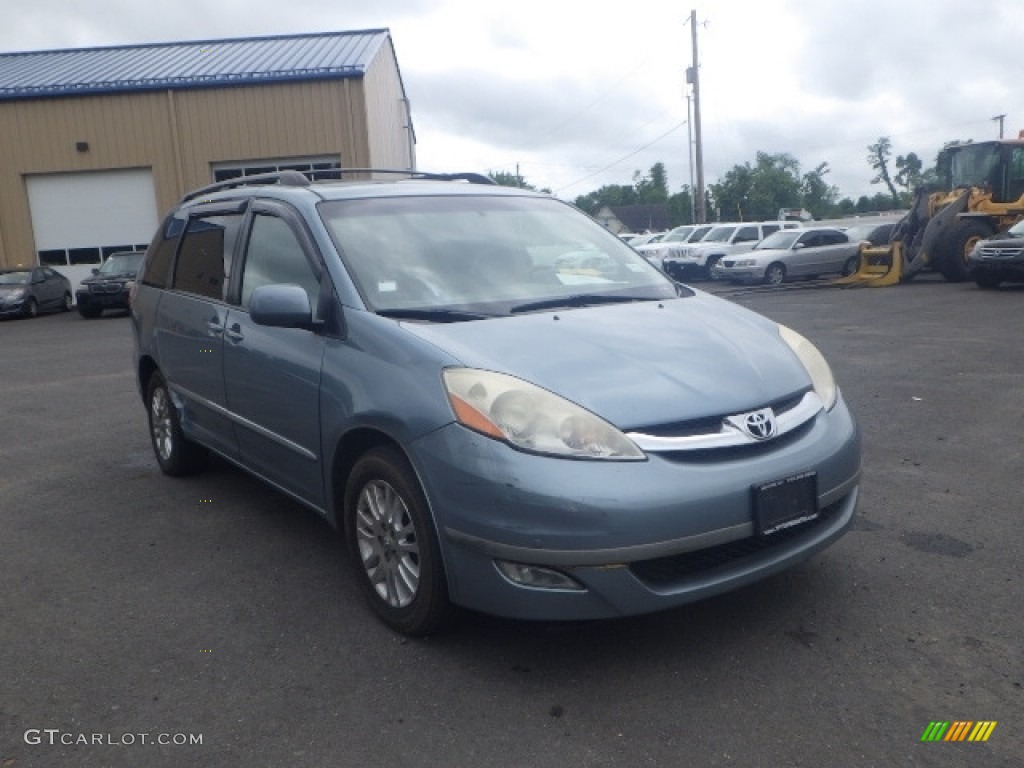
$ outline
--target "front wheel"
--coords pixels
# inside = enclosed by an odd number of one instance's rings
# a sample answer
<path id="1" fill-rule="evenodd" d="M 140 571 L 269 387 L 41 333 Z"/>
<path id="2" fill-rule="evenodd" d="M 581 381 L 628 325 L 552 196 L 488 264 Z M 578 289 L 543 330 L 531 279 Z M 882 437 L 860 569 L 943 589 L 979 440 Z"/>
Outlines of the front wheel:
<path id="1" fill-rule="evenodd" d="M 860 259 L 859 255 L 854 255 L 847 259 L 842 268 L 841 273 L 844 278 L 855 273 L 859 269 Z"/>
<path id="2" fill-rule="evenodd" d="M 161 469 L 166 474 L 172 476 L 181 476 L 193 473 L 201 469 L 207 457 L 206 449 L 186 439 L 182 432 L 176 409 L 171 399 L 167 385 L 160 373 L 153 373 L 147 391 L 147 404 L 151 441 L 156 458 Z"/>
<path id="3" fill-rule="evenodd" d="M 30 318 L 37 318 L 39 313 L 38 303 L 34 297 L 29 297 L 25 305 L 24 312 L 24 316 Z"/>
<path id="4" fill-rule="evenodd" d="M 449 613 L 448 590 L 439 548 L 425 496 L 408 461 L 397 449 L 382 446 L 371 450 L 357 461 L 347 482 L 344 503 L 344 528 L 347 546 L 361 586 L 374 612 L 390 627 L 405 634 L 419 636 L 428 634 L 441 626 Z"/>
<path id="5" fill-rule="evenodd" d="M 968 257 L 974 247 L 980 240 L 988 238 L 993 234 L 993 230 L 986 222 L 967 220 L 958 222 L 946 238 L 946 246 L 937 266 L 944 278 L 951 282 L 964 282 L 970 278 L 968 267 Z"/>
<path id="6" fill-rule="evenodd" d="M 765 273 L 764 282 L 769 285 L 779 285 L 784 281 L 786 274 L 786 270 L 784 265 L 778 262 L 774 262 L 767 267 Z"/>
<path id="7" fill-rule="evenodd" d="M 974 278 L 977 286 L 982 289 L 989 290 L 993 290 L 998 289 L 1002 282 L 1002 279 L 997 275 L 982 273 L 977 273 Z"/>

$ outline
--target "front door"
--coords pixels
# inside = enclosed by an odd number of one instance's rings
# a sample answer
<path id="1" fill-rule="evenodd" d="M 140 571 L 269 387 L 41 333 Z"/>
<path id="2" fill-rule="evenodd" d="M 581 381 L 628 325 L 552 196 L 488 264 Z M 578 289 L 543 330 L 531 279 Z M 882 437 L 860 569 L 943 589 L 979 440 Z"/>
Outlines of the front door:
<path id="1" fill-rule="evenodd" d="M 258 204 L 251 219 L 237 299 L 227 315 L 224 346 L 224 369 L 227 403 L 235 421 L 241 461 L 281 488 L 322 511 L 325 506 L 320 427 L 320 378 L 326 338 L 320 333 L 303 329 L 267 327 L 253 323 L 248 310 L 253 289 L 270 284 L 296 284 L 306 289 L 315 318 L 321 294 L 320 279 L 328 280 L 300 219 L 284 206 L 267 202 Z"/>

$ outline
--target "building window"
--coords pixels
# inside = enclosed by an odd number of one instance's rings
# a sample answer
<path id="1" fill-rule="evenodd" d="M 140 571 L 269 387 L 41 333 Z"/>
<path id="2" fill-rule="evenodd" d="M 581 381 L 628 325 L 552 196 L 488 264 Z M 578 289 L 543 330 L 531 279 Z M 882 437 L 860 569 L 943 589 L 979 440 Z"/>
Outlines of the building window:
<path id="1" fill-rule="evenodd" d="M 214 182 L 220 182 L 242 177 L 285 170 L 294 170 L 309 174 L 312 179 L 317 177 L 316 171 L 330 171 L 341 167 L 339 156 L 317 156 L 311 157 L 263 159 L 246 163 L 214 163 L 211 167 Z"/>

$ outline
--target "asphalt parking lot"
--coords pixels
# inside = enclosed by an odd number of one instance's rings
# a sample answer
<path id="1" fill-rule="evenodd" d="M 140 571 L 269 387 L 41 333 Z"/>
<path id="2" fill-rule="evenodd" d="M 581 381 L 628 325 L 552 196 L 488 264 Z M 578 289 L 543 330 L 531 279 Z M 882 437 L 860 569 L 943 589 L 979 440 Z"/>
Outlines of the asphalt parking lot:
<path id="1" fill-rule="evenodd" d="M 465 613 L 447 633 L 414 642 L 395 635 L 372 618 L 350 574 L 339 538 L 314 515 L 222 462 L 186 481 L 163 477 L 151 455 L 143 408 L 131 372 L 129 319 L 120 315 L 85 322 L 74 313 L 0 323 L 0 768 L 84 766 L 898 766 L 1019 766 L 1024 752 L 1024 544 L 1020 497 L 1024 482 L 1024 287 L 987 291 L 926 278 L 896 288 L 736 293 L 732 299 L 792 327 L 813 340 L 827 356 L 864 432 L 864 480 L 858 520 L 849 535 L 804 565 L 750 588 L 670 612 L 626 620 L 575 624 L 519 623 Z M 921 742 L 933 721 L 996 721 L 984 743 Z"/>

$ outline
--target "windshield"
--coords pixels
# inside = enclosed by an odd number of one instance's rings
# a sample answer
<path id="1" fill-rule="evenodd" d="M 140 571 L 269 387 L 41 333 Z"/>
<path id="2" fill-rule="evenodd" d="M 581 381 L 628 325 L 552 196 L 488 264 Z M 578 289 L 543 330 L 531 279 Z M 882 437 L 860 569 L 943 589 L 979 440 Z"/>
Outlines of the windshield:
<path id="1" fill-rule="evenodd" d="M 693 231 L 695 227 L 689 226 L 685 227 L 680 227 L 673 230 L 659 242 L 681 242 L 686 241 Z"/>
<path id="2" fill-rule="evenodd" d="M 753 250 L 780 249 L 788 249 L 792 247 L 803 232 L 797 230 L 781 230 L 766 237 L 755 246 Z"/>
<path id="3" fill-rule="evenodd" d="M 993 145 L 964 145 L 952 154 L 951 162 L 952 184 L 954 188 L 966 186 L 982 186 L 992 182 L 999 163 L 998 147 Z"/>
<path id="4" fill-rule="evenodd" d="M 399 197 L 321 202 L 319 211 L 367 305 L 375 311 L 448 310 L 446 319 L 468 319 L 449 310 L 487 315 L 504 314 L 525 306 L 580 306 L 582 297 L 624 301 L 665 299 L 678 296 L 675 285 L 620 239 L 572 207 L 553 198 L 542 198 L 461 194 L 430 197 Z"/>
<path id="5" fill-rule="evenodd" d="M 12 272 L 0 273 L 0 285 L 21 284 L 29 283 L 31 278 L 31 271 L 14 271 Z"/>
<path id="6" fill-rule="evenodd" d="M 133 274 L 137 273 L 142 262 L 144 254 L 140 252 L 138 253 L 116 253 L 111 255 L 103 264 L 99 269 L 99 274 L 105 275 L 122 274 Z"/>
<path id="7" fill-rule="evenodd" d="M 1009 237 L 1014 238 L 1020 238 L 1024 237 L 1024 219 L 1008 229 L 1006 233 Z"/>
<path id="8" fill-rule="evenodd" d="M 736 226 L 726 226 L 724 227 L 715 227 L 703 238 L 702 242 L 726 242 L 736 230 Z"/>
<path id="9" fill-rule="evenodd" d="M 714 227 L 708 226 L 702 226 L 696 228 L 692 233 L 687 242 L 693 243 L 702 241 L 712 229 Z"/>

